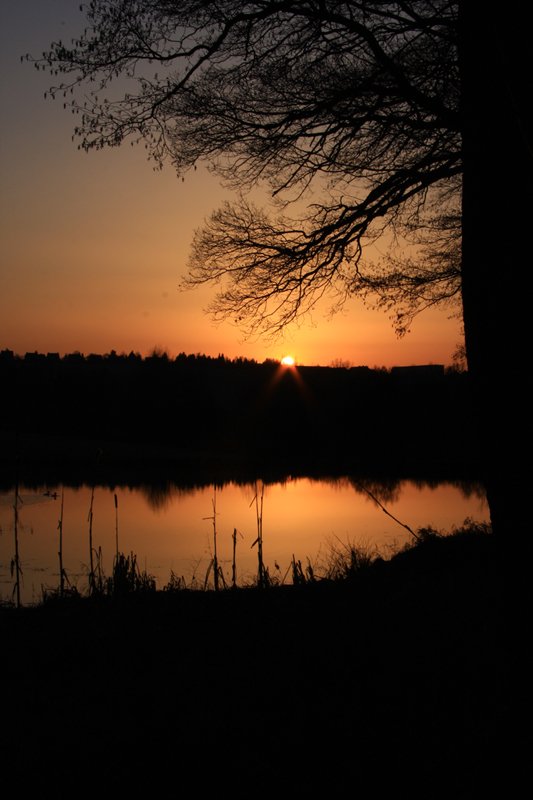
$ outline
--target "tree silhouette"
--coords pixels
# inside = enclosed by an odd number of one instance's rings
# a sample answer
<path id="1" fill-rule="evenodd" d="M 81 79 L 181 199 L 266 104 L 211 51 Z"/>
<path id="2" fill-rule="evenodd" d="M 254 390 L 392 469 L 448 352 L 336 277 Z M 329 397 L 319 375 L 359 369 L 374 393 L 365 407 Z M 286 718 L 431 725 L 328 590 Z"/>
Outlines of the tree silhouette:
<path id="1" fill-rule="evenodd" d="M 530 110 L 533 87 L 530 41 L 523 6 L 512 0 L 498 16 L 482 13 L 466 0 L 460 4 L 461 18 L 459 44 L 461 71 L 461 105 L 463 157 L 462 222 L 462 301 L 467 362 L 476 393 L 490 509 L 494 530 L 506 532 L 506 542 L 519 541 L 522 548 L 532 526 L 526 499 L 530 493 L 530 474 L 525 464 L 531 449 L 531 424 L 529 407 L 531 394 L 530 347 L 530 297 L 525 285 L 530 259 L 529 232 L 533 207 L 533 125 Z"/>
<path id="2" fill-rule="evenodd" d="M 491 488 L 491 509 L 506 509 L 493 518 L 498 529 L 525 522 L 520 514 L 510 513 L 513 487 L 500 494 L 505 480 L 494 452 L 502 448 L 508 462 L 511 454 L 506 442 L 520 433 L 524 421 L 512 402 L 495 403 L 494 360 L 504 358 L 516 383 L 526 328 L 506 291 L 501 295 L 501 255 L 495 256 L 491 228 L 495 192 L 505 214 L 504 230 L 513 230 L 514 242 L 505 250 L 512 268 L 524 258 L 522 225 L 531 211 L 531 192 L 516 177 L 531 172 L 531 136 L 521 108 L 529 88 L 529 54 L 522 8 L 512 0 L 502 20 L 470 7 L 467 0 L 418 0 L 386 3 L 369 0 L 217 0 L 155 0 L 149 4 L 126 0 L 94 0 L 84 9 L 90 26 L 70 47 L 58 43 L 36 63 L 64 76 L 56 89 L 81 116 L 76 132 L 84 149 L 120 145 L 125 139 L 142 140 L 159 166 L 169 159 L 180 173 L 205 160 L 240 195 L 215 212 L 193 241 L 187 285 L 215 281 L 220 287 L 211 309 L 215 316 L 230 317 L 250 331 L 276 332 L 310 309 L 327 293 L 337 305 L 356 294 L 394 311 L 397 331 L 405 332 L 416 312 L 436 303 L 463 303 L 467 357 L 478 390 L 481 426 L 487 446 L 487 482 Z M 251 196 L 258 184 L 269 188 L 271 208 L 254 203 Z M 369 247 L 377 241 L 389 243 L 388 255 L 376 263 Z M 508 158 L 513 176 L 489 168 L 490 159 L 501 166 Z M 508 429 L 511 411 L 520 426 Z"/>
<path id="3" fill-rule="evenodd" d="M 452 3 L 306 2 L 195 2 L 142 4 L 110 0 L 91 3 L 86 12 L 91 26 L 72 48 L 55 45 L 43 62 L 68 77 L 52 94 L 94 85 L 91 92 L 71 101 L 82 117 L 76 132 L 87 149 L 119 144 L 129 137 L 143 138 L 158 165 L 169 158 L 180 173 L 206 158 L 229 184 L 241 192 L 264 182 L 275 202 L 271 214 L 244 195 L 215 212 L 193 243 L 188 284 L 219 280 L 222 287 L 211 309 L 216 316 L 231 317 L 250 330 L 276 332 L 310 308 L 328 291 L 338 303 L 355 293 L 395 311 L 397 329 L 402 333 L 418 310 L 438 302 L 458 301 L 460 286 L 457 241 L 460 195 L 461 158 L 456 6 Z M 363 258 L 366 246 L 386 234 L 394 254 L 382 263 Z M 113 80 L 128 76 L 128 93 L 113 94 Z M 303 201 L 316 184 L 322 199 L 314 204 Z M 398 239 L 411 245 L 411 255 L 401 260 Z"/>

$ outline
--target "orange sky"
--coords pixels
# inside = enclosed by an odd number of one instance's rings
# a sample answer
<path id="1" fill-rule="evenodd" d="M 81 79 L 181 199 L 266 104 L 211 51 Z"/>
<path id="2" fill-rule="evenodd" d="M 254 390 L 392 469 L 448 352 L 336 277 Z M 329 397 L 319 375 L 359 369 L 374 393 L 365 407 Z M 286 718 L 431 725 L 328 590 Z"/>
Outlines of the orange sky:
<path id="1" fill-rule="evenodd" d="M 385 313 L 368 311 L 354 301 L 331 321 L 321 312 L 298 328 L 288 329 L 284 342 L 244 341 L 241 331 L 227 323 L 216 327 L 204 312 L 214 289 L 179 293 L 177 285 L 183 275 L 193 231 L 228 195 L 217 180 L 201 169 L 179 181 L 170 167 L 155 173 L 142 147 L 126 147 L 88 154 L 79 151 L 71 139 L 75 118 L 63 109 L 62 100 L 44 101 L 50 78 L 19 58 L 24 52 L 40 53 L 54 39 L 67 38 L 73 22 L 81 18 L 74 0 L 21 0 L 2 4 L 0 13 L 2 122 L 0 146 L 0 350 L 52 352 L 138 352 L 145 355 L 158 346 L 173 355 L 181 352 L 263 359 L 292 353 L 299 364 L 330 364 L 338 358 L 355 365 L 382 366 L 429 363 L 451 363 L 453 352 L 461 340 L 459 319 L 449 319 L 449 311 L 425 313 L 415 322 L 412 332 L 399 341 Z"/>

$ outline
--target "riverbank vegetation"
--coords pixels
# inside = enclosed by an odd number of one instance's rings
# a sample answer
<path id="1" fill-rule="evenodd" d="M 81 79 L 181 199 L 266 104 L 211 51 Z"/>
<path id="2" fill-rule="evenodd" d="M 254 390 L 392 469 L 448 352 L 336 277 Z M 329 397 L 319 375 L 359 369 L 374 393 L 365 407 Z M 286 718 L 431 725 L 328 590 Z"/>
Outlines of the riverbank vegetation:
<path id="1" fill-rule="evenodd" d="M 58 587 L 43 586 L 40 605 L 104 603 L 128 602 L 136 595 L 149 602 L 155 595 L 185 593 L 263 590 L 273 590 L 292 587 L 356 583 L 383 569 L 397 569 L 396 562 L 402 563 L 408 557 L 417 559 L 419 551 L 435 561 L 453 551 L 446 539 L 453 536 L 456 552 L 462 546 L 467 547 L 475 543 L 486 547 L 491 538 L 489 524 L 466 519 L 463 525 L 448 532 L 438 531 L 430 526 L 409 532 L 413 535 L 409 543 L 385 553 L 370 544 L 364 545 L 338 539 L 331 541 L 325 553 L 319 560 L 301 559 L 293 555 L 291 562 L 284 574 L 271 575 L 269 567 L 264 564 L 260 549 L 257 555 L 257 573 L 240 584 L 236 580 L 237 566 L 235 558 L 232 567 L 233 581 L 217 564 L 215 538 L 214 555 L 204 575 L 194 575 L 188 579 L 171 571 L 167 581 L 158 586 L 155 577 L 139 566 L 137 556 L 133 553 L 116 552 L 110 575 L 106 575 L 102 566 L 102 553 L 95 551 L 93 564 L 84 590 L 70 584 L 61 572 Z M 4 608 L 9 607 L 12 603 L 6 602 Z"/>

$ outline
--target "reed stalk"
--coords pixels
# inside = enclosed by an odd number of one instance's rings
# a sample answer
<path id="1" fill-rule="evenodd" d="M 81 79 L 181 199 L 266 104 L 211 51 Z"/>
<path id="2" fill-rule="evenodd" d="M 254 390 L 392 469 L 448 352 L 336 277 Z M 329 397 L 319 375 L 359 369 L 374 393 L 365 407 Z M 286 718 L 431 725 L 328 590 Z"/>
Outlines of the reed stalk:
<path id="1" fill-rule="evenodd" d="M 117 495 L 118 494 L 114 493 L 115 517 L 115 527 L 116 549 L 116 558 L 118 562 L 119 556 L 119 537 L 118 514 L 118 500 Z"/>
<path id="2" fill-rule="evenodd" d="M 237 534 L 237 530 L 238 529 L 234 528 L 232 539 L 233 543 L 232 564 L 232 587 L 236 588 L 237 584 L 236 575 L 236 554 Z"/>
<path id="3" fill-rule="evenodd" d="M 267 576 L 265 570 L 263 558 L 263 512 L 264 490 L 264 483 L 261 483 L 261 492 L 259 493 L 257 481 L 255 487 L 256 489 L 254 498 L 256 510 L 257 538 L 253 543 L 252 547 L 257 544 L 258 560 L 258 587 L 263 589 L 267 582 Z"/>
<path id="4" fill-rule="evenodd" d="M 212 520 L 213 528 L 213 557 L 208 567 L 204 583 L 206 587 L 210 570 L 213 569 L 213 579 L 215 592 L 219 590 L 219 586 L 220 570 L 218 562 L 217 551 L 217 536 L 216 517 L 217 513 L 216 508 L 216 485 L 214 485 L 212 502 L 213 512 L 212 516 L 203 518 L 205 520 Z"/>
<path id="5" fill-rule="evenodd" d="M 97 553 L 97 570 L 95 574 L 95 587 L 100 594 L 102 594 L 104 590 L 104 576 L 102 564 L 103 560 L 103 555 L 101 546 L 99 546 Z"/>
<path id="6" fill-rule="evenodd" d="M 214 494 L 212 502 L 213 506 L 213 557 L 214 581 L 214 588 L 217 592 L 219 588 L 219 569 L 217 553 L 217 539 L 216 516 L 216 486 L 214 486 Z"/>
<path id="7" fill-rule="evenodd" d="M 14 593 L 16 597 L 16 604 L 17 608 L 21 608 L 21 594 L 20 590 L 21 576 L 22 569 L 21 571 L 19 552 L 18 530 L 19 522 L 19 502 L 22 502 L 19 495 L 18 479 L 15 485 L 14 506 L 14 534 L 15 554 L 11 564 L 11 573 L 15 575 L 15 580 Z"/>
<path id="8" fill-rule="evenodd" d="M 64 597 L 65 579 L 65 574 L 63 564 L 63 524 L 64 502 L 64 487 L 62 487 L 61 496 L 60 516 L 58 521 L 59 539 L 59 549 L 58 553 L 59 563 L 59 578 L 60 582 L 59 591 L 61 597 Z"/>
<path id="9" fill-rule="evenodd" d="M 90 594 L 94 593 L 96 586 L 94 566 L 93 532 L 93 516 L 94 494 L 94 485 L 91 489 L 91 497 L 88 515 L 89 531 L 89 590 Z"/>

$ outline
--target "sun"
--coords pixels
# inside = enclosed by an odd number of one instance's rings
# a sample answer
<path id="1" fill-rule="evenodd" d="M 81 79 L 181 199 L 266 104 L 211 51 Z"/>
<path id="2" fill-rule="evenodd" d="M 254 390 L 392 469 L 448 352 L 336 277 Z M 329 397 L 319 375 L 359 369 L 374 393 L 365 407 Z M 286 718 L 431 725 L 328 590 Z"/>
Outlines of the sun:
<path id="1" fill-rule="evenodd" d="M 295 361 L 294 357 L 290 355 L 285 355 L 281 360 L 281 364 L 287 367 L 292 367 L 295 365 Z"/>

